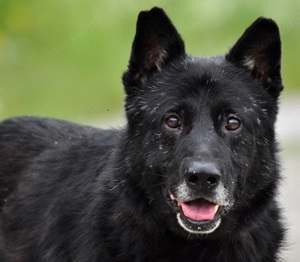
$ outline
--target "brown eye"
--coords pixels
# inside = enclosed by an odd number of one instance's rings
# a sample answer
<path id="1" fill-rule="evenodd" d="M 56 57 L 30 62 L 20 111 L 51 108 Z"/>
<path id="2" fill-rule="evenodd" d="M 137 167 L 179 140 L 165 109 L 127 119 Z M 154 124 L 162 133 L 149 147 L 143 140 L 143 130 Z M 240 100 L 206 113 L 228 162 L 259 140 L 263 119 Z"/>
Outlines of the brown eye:
<path id="1" fill-rule="evenodd" d="M 235 116 L 229 116 L 228 118 L 227 116 L 226 124 L 225 126 L 227 130 L 232 131 L 233 131 L 239 128 L 240 126 L 240 120 Z"/>
<path id="2" fill-rule="evenodd" d="M 181 122 L 179 116 L 176 114 L 171 114 L 167 116 L 165 120 L 165 124 L 170 128 L 179 128 L 181 126 Z"/>

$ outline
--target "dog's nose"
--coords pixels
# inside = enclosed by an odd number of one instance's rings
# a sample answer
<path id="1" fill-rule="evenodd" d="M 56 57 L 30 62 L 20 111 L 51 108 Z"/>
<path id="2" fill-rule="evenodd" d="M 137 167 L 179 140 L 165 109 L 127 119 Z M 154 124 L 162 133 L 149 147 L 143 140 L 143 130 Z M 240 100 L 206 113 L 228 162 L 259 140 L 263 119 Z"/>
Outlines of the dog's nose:
<path id="1" fill-rule="evenodd" d="M 208 162 L 196 161 L 188 161 L 185 165 L 184 174 L 184 178 L 186 182 L 190 187 L 206 189 L 210 189 L 217 186 L 219 183 L 221 176 L 221 174 L 219 170 L 216 165 L 216 164 Z"/>

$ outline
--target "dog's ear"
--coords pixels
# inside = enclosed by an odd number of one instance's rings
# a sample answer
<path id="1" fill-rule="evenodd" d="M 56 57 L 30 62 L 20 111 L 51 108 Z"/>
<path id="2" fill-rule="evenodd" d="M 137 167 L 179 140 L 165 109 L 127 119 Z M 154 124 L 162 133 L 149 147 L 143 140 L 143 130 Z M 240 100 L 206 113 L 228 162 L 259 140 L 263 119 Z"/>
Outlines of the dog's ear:
<path id="1" fill-rule="evenodd" d="M 128 71 L 124 73 L 123 78 L 126 93 L 131 93 L 133 89 L 139 87 L 147 79 L 153 75 L 159 73 L 162 68 L 168 63 L 176 58 L 184 56 L 185 54 L 184 42 L 168 17 L 162 9 L 156 7 L 148 11 L 144 11 L 139 14 L 136 29 L 136 34 L 133 42 L 130 60 L 129 63 Z"/>
<path id="2" fill-rule="evenodd" d="M 227 60 L 250 71 L 254 77 L 259 78 L 264 84 L 266 88 L 272 96 L 277 98 L 281 90 L 283 89 L 280 70 L 281 68 L 281 44 L 279 31 L 278 27 L 274 21 L 266 18 L 260 17 L 248 28 L 226 56 Z"/>

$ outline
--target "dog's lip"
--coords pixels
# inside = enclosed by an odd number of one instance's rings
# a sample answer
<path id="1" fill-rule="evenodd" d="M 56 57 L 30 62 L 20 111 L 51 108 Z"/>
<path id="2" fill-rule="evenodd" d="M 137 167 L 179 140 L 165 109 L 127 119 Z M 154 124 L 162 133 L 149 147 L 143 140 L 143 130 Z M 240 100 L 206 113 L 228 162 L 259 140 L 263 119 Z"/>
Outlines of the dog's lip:
<path id="1" fill-rule="evenodd" d="M 193 234 L 209 234 L 215 231 L 220 225 L 222 217 L 223 210 L 223 206 L 214 203 L 203 197 L 184 199 L 186 200 L 181 199 L 177 199 L 173 194 L 168 191 L 168 197 L 172 206 L 173 206 L 173 210 L 176 214 L 177 221 L 182 228 L 186 231 Z M 208 212 L 206 214 L 205 208 L 201 207 L 198 208 L 197 206 L 189 210 L 185 209 L 188 204 L 193 201 L 199 201 L 205 204 L 212 205 L 208 208 Z M 200 210 L 198 213 L 197 209 Z M 192 213 L 196 210 L 194 214 Z"/>
<path id="2" fill-rule="evenodd" d="M 190 220 L 196 222 L 200 222 L 209 221 L 215 219 L 215 218 L 220 210 L 220 205 L 209 200 L 203 197 L 190 199 L 186 200 L 178 200 L 173 194 L 169 192 L 169 195 L 172 202 L 172 205 L 186 217 Z"/>
<path id="3" fill-rule="evenodd" d="M 209 221 L 214 219 L 217 212 L 219 208 L 219 205 L 210 202 L 202 198 L 201 199 L 197 199 L 193 201 L 185 202 L 178 202 L 179 207 L 180 206 L 183 213 L 186 217 L 194 221 Z"/>

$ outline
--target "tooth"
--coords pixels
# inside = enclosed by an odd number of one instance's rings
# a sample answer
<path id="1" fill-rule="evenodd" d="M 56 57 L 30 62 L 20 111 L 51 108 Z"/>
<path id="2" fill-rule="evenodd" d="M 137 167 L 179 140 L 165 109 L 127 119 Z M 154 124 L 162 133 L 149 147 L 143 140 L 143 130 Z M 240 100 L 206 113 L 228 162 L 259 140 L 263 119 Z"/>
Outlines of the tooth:
<path id="1" fill-rule="evenodd" d="M 215 214 L 216 214 L 219 208 L 219 205 L 215 205 Z"/>

